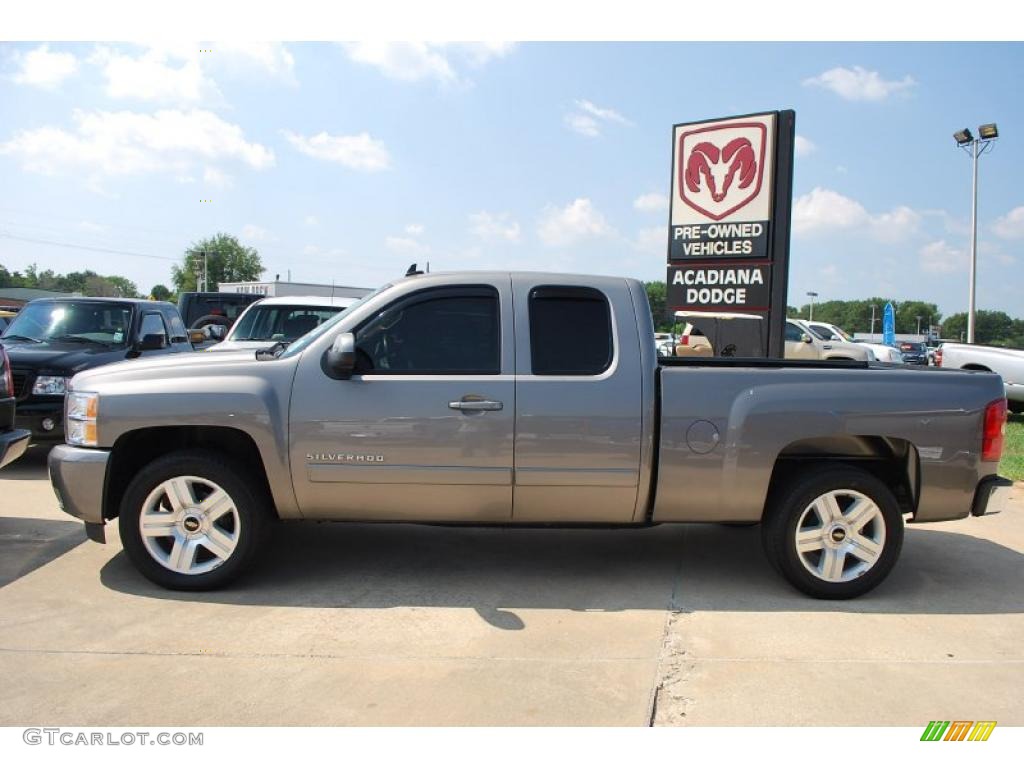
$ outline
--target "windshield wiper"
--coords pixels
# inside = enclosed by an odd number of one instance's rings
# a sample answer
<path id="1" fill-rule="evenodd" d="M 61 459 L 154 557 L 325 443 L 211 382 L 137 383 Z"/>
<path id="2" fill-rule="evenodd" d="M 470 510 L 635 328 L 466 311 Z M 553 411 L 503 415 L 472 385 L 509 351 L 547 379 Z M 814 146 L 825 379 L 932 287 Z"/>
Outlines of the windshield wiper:
<path id="1" fill-rule="evenodd" d="M 6 339 L 17 339 L 29 341 L 36 343 L 42 343 L 42 340 L 35 338 L 27 336 L 16 334 L 9 334 L 1 338 Z"/>
<path id="2" fill-rule="evenodd" d="M 110 345 L 105 342 L 78 335 L 62 335 L 58 336 L 50 337 L 50 341 L 65 341 L 80 342 L 94 344 L 106 347 Z"/>

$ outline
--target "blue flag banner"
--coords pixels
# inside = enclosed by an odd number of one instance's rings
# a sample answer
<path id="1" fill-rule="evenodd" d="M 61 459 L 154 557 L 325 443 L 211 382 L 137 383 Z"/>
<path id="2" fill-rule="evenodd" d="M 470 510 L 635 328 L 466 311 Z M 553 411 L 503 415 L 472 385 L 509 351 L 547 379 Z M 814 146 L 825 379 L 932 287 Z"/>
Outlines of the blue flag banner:
<path id="1" fill-rule="evenodd" d="M 887 345 L 893 345 L 895 342 L 895 313 L 892 303 L 887 303 L 884 309 L 883 320 L 883 343 Z"/>

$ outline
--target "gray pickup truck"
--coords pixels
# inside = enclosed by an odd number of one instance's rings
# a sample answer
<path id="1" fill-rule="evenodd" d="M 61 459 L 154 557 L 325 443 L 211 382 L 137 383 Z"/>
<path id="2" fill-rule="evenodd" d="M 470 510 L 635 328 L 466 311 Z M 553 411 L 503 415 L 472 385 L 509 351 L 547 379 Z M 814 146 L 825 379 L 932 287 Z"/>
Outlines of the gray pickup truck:
<path id="1" fill-rule="evenodd" d="M 861 362 L 657 358 L 650 307 L 642 283 L 632 279 L 534 273 L 483 272 L 411 276 L 384 286 L 289 346 L 218 355 L 195 353 L 109 366 L 74 377 L 66 402 L 69 442 L 49 454 L 52 482 L 64 511 L 85 521 L 89 537 L 103 542 L 105 523 L 117 516 L 122 544 L 137 569 L 159 585 L 176 589 L 208 589 L 225 585 L 253 563 L 277 519 L 515 525 L 643 526 L 686 522 L 761 523 L 767 559 L 798 589 L 820 598 L 851 598 L 882 582 L 901 553 L 905 517 L 919 523 L 999 512 L 1010 483 L 996 475 L 1006 411 L 1002 380 L 992 373 L 897 368 Z"/>

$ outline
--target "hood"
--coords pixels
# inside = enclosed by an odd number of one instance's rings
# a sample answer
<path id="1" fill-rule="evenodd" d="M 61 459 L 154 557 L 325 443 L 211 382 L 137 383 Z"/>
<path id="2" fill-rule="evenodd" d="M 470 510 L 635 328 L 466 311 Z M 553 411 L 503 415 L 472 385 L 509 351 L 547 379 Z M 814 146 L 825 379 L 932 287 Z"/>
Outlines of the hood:
<path id="1" fill-rule="evenodd" d="M 71 376 L 81 371 L 126 359 L 127 351 L 126 347 L 116 348 L 105 348 L 97 345 L 61 342 L 46 342 L 38 343 L 13 341 L 9 342 L 5 341 L 4 345 L 10 359 L 12 368 L 26 368 L 36 371 L 46 371 Z"/>
<path id="2" fill-rule="evenodd" d="M 262 366 L 273 365 L 284 363 L 295 364 L 298 359 L 258 361 L 253 351 L 227 352 L 215 355 L 207 351 L 198 351 L 156 356 L 149 358 L 142 357 L 85 371 L 77 375 L 72 383 L 72 387 L 80 391 L 95 391 L 99 388 L 147 381 L 175 379 L 187 379 L 193 382 L 207 377 L 228 376 L 245 376 L 258 375 Z"/>

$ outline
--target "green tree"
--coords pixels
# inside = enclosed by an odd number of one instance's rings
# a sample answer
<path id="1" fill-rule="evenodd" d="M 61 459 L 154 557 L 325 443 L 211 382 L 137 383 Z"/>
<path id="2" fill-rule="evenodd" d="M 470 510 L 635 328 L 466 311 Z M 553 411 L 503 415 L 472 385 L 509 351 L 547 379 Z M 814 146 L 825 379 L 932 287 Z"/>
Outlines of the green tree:
<path id="1" fill-rule="evenodd" d="M 674 318 L 668 315 L 667 304 L 667 290 L 665 281 L 651 281 L 644 283 L 651 309 L 652 317 L 656 331 L 670 331 L 674 322 Z"/>
<path id="2" fill-rule="evenodd" d="M 1010 318 L 1004 311 L 977 310 L 976 314 L 975 343 L 1016 348 L 1024 348 L 1024 320 Z M 967 313 L 956 313 L 948 318 L 942 325 L 942 337 L 955 340 L 967 339 Z"/>
<path id="3" fill-rule="evenodd" d="M 219 283 L 258 280 L 264 269 L 260 256 L 256 249 L 242 245 L 236 237 L 222 233 L 194 242 L 183 255 L 181 264 L 172 267 L 172 279 L 177 293 L 197 290 L 197 276 L 201 275 L 205 264 L 209 271 L 207 278 L 207 290 L 216 291 Z"/>
<path id="4" fill-rule="evenodd" d="M 154 300 L 161 301 L 166 301 L 170 300 L 172 294 L 169 288 L 162 284 L 158 284 L 151 287 L 150 295 Z"/>

